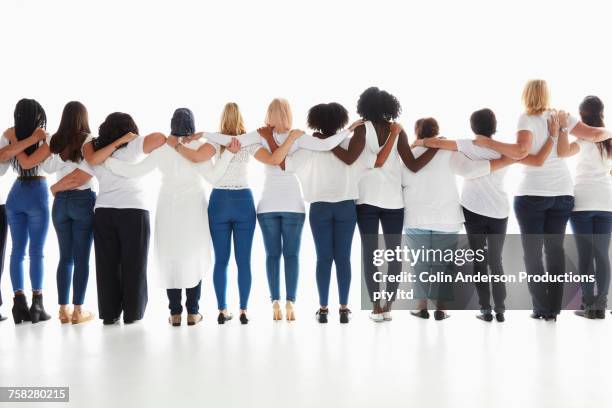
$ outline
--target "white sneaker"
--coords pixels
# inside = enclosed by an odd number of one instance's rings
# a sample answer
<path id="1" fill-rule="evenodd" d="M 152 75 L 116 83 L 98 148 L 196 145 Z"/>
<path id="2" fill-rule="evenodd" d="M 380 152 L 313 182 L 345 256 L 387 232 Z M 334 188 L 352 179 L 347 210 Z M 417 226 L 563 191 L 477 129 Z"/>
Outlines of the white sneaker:
<path id="1" fill-rule="evenodd" d="M 384 322 L 384 320 L 383 313 L 374 313 L 372 311 L 369 315 L 369 318 L 373 321 L 377 323 Z"/>
<path id="2" fill-rule="evenodd" d="M 392 316 L 390 311 L 387 311 L 382 313 L 384 321 L 390 321 L 392 320 Z"/>

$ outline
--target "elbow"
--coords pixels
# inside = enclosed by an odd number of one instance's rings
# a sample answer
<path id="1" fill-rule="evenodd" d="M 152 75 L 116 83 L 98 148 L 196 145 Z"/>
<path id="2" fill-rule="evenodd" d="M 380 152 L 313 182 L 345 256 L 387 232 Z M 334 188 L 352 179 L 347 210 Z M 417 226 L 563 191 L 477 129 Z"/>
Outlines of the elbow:
<path id="1" fill-rule="evenodd" d="M 520 147 L 517 151 L 514 157 L 511 157 L 516 160 L 521 160 L 525 158 L 529 155 L 529 151 L 528 149 L 524 147 Z"/>

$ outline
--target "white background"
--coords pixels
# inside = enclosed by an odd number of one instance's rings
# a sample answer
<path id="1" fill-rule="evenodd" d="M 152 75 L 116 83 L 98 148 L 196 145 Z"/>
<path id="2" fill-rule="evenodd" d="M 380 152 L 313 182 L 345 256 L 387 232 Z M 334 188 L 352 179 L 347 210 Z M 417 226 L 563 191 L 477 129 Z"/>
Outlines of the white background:
<path id="1" fill-rule="evenodd" d="M 88 106 L 92 129 L 96 129 L 107 114 L 118 110 L 132 114 L 143 133 L 168 130 L 173 109 L 185 106 L 195 111 L 198 129 L 216 131 L 224 102 L 235 101 L 240 105 L 249 130 L 262 124 L 268 102 L 275 96 L 287 97 L 293 106 L 295 127 L 304 128 L 307 109 L 318 102 L 340 101 L 355 119 L 356 100 L 363 89 L 375 85 L 394 93 L 404 106 L 401 121 L 408 130 L 419 116 L 436 116 L 446 137 L 469 137 L 468 115 L 475 109 L 490 107 L 497 113 L 500 139 L 513 141 L 524 81 L 538 77 L 549 81 L 554 106 L 575 112 L 584 95 L 595 94 L 611 104 L 609 3 L 602 1 L 335 1 L 325 0 L 293 1 L 31 1 L 1 0 L 0 13 L 0 127 L 11 127 L 14 104 L 22 97 L 36 98 L 47 111 L 49 132 L 56 130 L 64 103 L 76 99 Z M 461 320 L 460 316 L 444 327 L 424 326 L 410 344 L 402 341 L 417 324 L 405 316 L 374 333 L 364 313 L 356 313 L 357 322 L 338 332 L 335 326 L 319 338 L 312 317 L 317 306 L 312 237 L 306 225 L 303 238 L 296 332 L 274 331 L 263 324 L 269 320 L 262 239 L 258 231 L 253 246 L 253 288 L 251 295 L 252 334 L 225 335 L 213 321 L 215 305 L 209 272 L 204 283 L 202 307 L 205 317 L 201 333 L 211 334 L 194 361 L 213 364 L 202 375 L 213 384 L 217 373 L 228 381 L 213 391 L 218 398 L 248 399 L 255 391 L 279 389 L 280 400 L 268 399 L 270 407 L 293 400 L 297 406 L 332 405 L 320 396 L 320 381 L 331 387 L 341 378 L 335 398 L 339 406 L 377 401 L 367 374 L 391 367 L 393 359 L 375 354 L 376 359 L 363 361 L 364 348 L 387 344 L 404 357 L 406 350 L 423 347 L 416 361 L 395 360 L 411 371 L 395 367 L 391 390 L 407 402 L 415 396 L 402 386 L 431 387 L 430 406 L 459 406 L 475 397 L 482 407 L 519 404 L 533 406 L 538 398 L 554 406 L 603 405 L 601 392 L 583 400 L 584 393 L 604 390 L 578 381 L 571 373 L 585 373 L 587 379 L 605 378 L 604 365 L 599 373 L 581 363 L 597 356 L 572 347 L 591 339 L 610 340 L 610 330 L 602 331 L 568 316 L 564 333 L 531 324 L 521 313 L 503 327 L 506 333 L 484 333 L 475 319 Z M 134 330 L 131 344 L 104 332 L 97 322 L 72 332 L 55 321 L 9 331 L 13 323 L 2 323 L 4 352 L 3 374 L 19 370 L 21 383 L 52 384 L 62 377 L 83 400 L 90 402 L 81 387 L 103 380 L 125 393 L 144 396 L 148 385 L 181 389 L 183 398 L 198 389 L 186 380 L 168 385 L 173 343 L 197 351 L 193 338 L 167 332 L 164 291 L 151 287 L 147 320 Z M 47 306 L 55 318 L 57 243 L 51 226 L 46 248 L 45 296 Z M 159 356 L 161 365 L 143 369 L 155 359 L 143 357 L 127 371 L 99 360 L 103 347 L 126 358 L 148 351 Z M 270 362 L 264 356 L 276 352 L 291 357 L 273 368 L 285 374 L 271 389 L 257 370 Z M 359 239 L 354 237 L 352 307 L 358 309 Z M 250 344 L 256 352 L 227 366 L 211 357 L 237 355 Z M 11 290 L 6 259 L 1 285 L 6 303 L 1 313 L 9 313 Z M 252 164 L 251 183 L 258 198 L 263 176 L 262 166 Z M 34 349 L 46 343 L 46 353 L 18 355 L 10 352 L 22 344 Z M 237 311 L 234 265 L 230 268 L 229 303 Z M 295 401 L 291 380 L 296 374 L 302 383 L 303 399 Z M 95 282 L 93 269 L 86 304 L 95 311 Z M 62 344 L 80 347 L 89 370 Z M 523 354 L 515 347 L 531 348 L 528 366 L 515 366 Z M 489 381 L 499 386 L 501 399 L 482 392 Z M 8 192 L 14 176 L 9 174 L 0 180 L 1 191 Z M 383 385 L 381 401 L 397 402 Z M 148 370 L 156 379 L 139 383 L 138 377 Z M 93 394 L 100 401 L 110 396 L 102 389 Z M 237 385 L 233 380 L 240 379 L 242 366 L 249 377 Z M 482 350 L 488 357 L 468 366 Z M 61 358 L 67 355 L 78 360 L 64 366 Z M 503 386 L 502 382 L 522 387 L 522 393 Z M 181 355 L 182 364 L 188 365 L 194 355 Z M 516 177 L 514 169 L 508 176 L 509 191 Z M 154 176 L 149 179 L 153 193 L 157 182 Z M 333 283 L 330 304 L 337 300 Z M 167 393 L 168 403 L 179 398 Z M 488 363 L 502 356 L 498 366 Z M 475 327 L 468 337 L 464 327 Z M 115 375 L 122 385 L 111 383 Z M 2 375 L 3 383 L 14 383 Z"/>
<path id="2" fill-rule="evenodd" d="M 544 77 L 550 84 L 553 106 L 575 112 L 582 97 L 594 93 L 607 102 L 612 96 L 607 49 L 610 45 L 609 14 L 605 2 L 537 2 L 443 1 L 421 2 L 385 1 L 316 1 L 301 2 L 267 1 L 204 2 L 196 1 L 3 1 L 0 5 L 0 40 L 2 55 L 0 82 L 0 126 L 11 127 L 15 102 L 22 97 L 36 98 L 46 110 L 49 130 L 52 134 L 57 128 L 64 103 L 77 99 L 87 105 L 94 133 L 106 115 L 115 111 L 129 112 L 135 119 L 143 135 L 155 131 L 168 132 L 173 109 L 186 105 L 196 113 L 198 130 L 216 131 L 224 102 L 234 101 L 240 104 L 248 130 L 261 125 L 270 99 L 279 96 L 288 98 L 293 107 L 295 128 L 304 128 L 307 109 L 316 103 L 334 101 L 342 103 L 356 120 L 356 101 L 362 90 L 374 84 L 398 96 L 404 110 L 400 120 L 409 131 L 418 117 L 431 116 L 438 118 L 442 134 L 451 138 L 470 137 L 469 114 L 476 109 L 489 106 L 498 114 L 498 138 L 513 141 L 517 119 L 522 109 L 520 97 L 525 80 Z M 301 294 L 314 295 L 314 249 L 308 225 L 303 234 Z M 266 298 L 262 236 L 257 232 L 253 248 L 254 300 Z M 55 288 L 53 272 L 57 261 L 57 241 L 51 226 L 46 248 L 46 288 Z M 257 200 L 263 180 L 263 168 L 256 162 L 251 165 L 250 179 Z M 0 189 L 6 196 L 14 176 L 9 173 L 0 180 Z M 513 168 L 506 180 L 511 194 L 518 169 Z M 149 177 L 152 209 L 157 178 Z M 3 294 L 10 293 L 8 275 L 2 281 Z M 509 232 L 518 232 L 513 216 Z M 204 298 L 212 296 L 210 287 L 204 291 Z M 316 296 L 307 303 L 314 306 Z"/>

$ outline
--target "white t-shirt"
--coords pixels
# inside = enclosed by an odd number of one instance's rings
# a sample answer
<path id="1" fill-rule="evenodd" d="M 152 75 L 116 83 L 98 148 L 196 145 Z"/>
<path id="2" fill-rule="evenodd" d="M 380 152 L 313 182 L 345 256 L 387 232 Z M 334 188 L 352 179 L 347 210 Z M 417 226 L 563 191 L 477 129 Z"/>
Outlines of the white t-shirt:
<path id="1" fill-rule="evenodd" d="M 59 154 L 51 154 L 41 165 L 42 170 L 49 174 L 55 173 L 58 181 L 76 169 L 79 169 L 93 176 L 94 172 L 90 165 L 84 159 L 77 163 L 70 161 L 66 161 L 62 160 Z M 75 188 L 79 190 L 93 189 L 93 180 L 91 179 L 79 187 Z M 49 137 L 46 143 L 50 145 L 50 139 Z"/>
<path id="2" fill-rule="evenodd" d="M 395 145 L 383 166 L 366 170 L 359 181 L 359 196 L 357 204 L 366 204 L 388 209 L 400 209 L 404 207 L 402 192 L 402 167 L 404 167 L 397 148 L 399 137 L 396 140 Z M 366 139 L 369 140 L 375 139 L 378 145 L 378 138 L 374 127 L 370 121 L 364 123 L 366 130 Z"/>
<path id="3" fill-rule="evenodd" d="M 251 144 L 239 150 L 232 158 L 223 176 L 214 184 L 214 188 L 234 190 L 249 188 L 248 177 L 248 168 L 250 157 L 256 153 L 261 148 L 261 144 Z M 209 142 L 216 148 L 216 158 L 219 159 L 221 154 L 221 145 L 213 142 Z M 238 136 L 240 139 L 242 136 Z"/>
<path id="4" fill-rule="evenodd" d="M 464 180 L 461 201 L 462 206 L 475 213 L 488 217 L 500 219 L 507 218 L 510 210 L 507 193 L 504 189 L 504 179 L 506 172 L 506 168 L 493 172 L 485 176 L 481 177 Z M 471 160 L 489 160 L 498 159 L 502 156 L 496 151 L 475 145 L 471 139 L 461 139 L 456 141 L 458 151 L 462 153 Z"/>
<path id="5" fill-rule="evenodd" d="M 580 148 L 576 170 L 576 177 L 574 189 L 575 200 L 574 211 L 612 211 L 612 176 L 609 174 L 612 169 L 612 159 L 606 156 L 602 156 L 599 149 L 595 143 L 590 142 L 578 139 L 576 142 L 579 144 Z"/>
<path id="6" fill-rule="evenodd" d="M 99 184 L 99 191 L 96 201 L 95 208 L 137 209 L 148 210 L 149 206 L 146 199 L 146 188 L 141 181 L 141 178 L 128 178 L 116 175 L 103 165 L 92 166 L 93 174 L 97 177 Z M 112 155 L 116 159 L 132 163 L 134 163 L 142 159 L 144 154 L 144 137 L 140 136 L 130 142 L 124 147 L 116 150 Z M 86 139 L 85 144 L 91 141 L 91 136 Z"/>
<path id="7" fill-rule="evenodd" d="M 557 142 L 556 140 L 551 152 L 541 167 L 537 167 L 524 165 L 520 166 L 521 170 L 521 180 L 515 196 L 544 196 L 549 197 L 566 195 L 573 196 L 573 183 L 569 169 L 565 160 L 557 155 Z M 537 154 L 549 137 L 547 120 L 551 113 L 548 111 L 538 115 L 532 115 L 522 114 L 519 118 L 517 129 L 518 131 L 525 130 L 530 131 L 532 135 L 532 143 L 529 154 Z M 573 129 L 579 121 L 570 116 L 569 127 L 569 132 Z"/>
<path id="8" fill-rule="evenodd" d="M 445 150 L 439 150 L 426 167 L 415 173 L 404 167 L 402 175 L 404 204 L 404 228 L 409 230 L 413 228 L 445 232 L 459 232 L 464 221 L 455 175 L 470 178 L 482 177 L 490 174 L 490 163 L 486 160 L 473 161 L 469 159 L 462 153 Z M 417 147 L 413 149 L 414 157 L 418 157 L 427 150 L 422 147 Z"/>
<path id="9" fill-rule="evenodd" d="M 6 160 L 8 161 L 0 162 L 0 176 L 4 176 L 9 168 L 11 164 L 10 160 Z M 0 149 L 5 147 L 9 145 L 9 141 L 8 140 L 3 134 L 0 138 Z M 5 203 L 5 199 L 4 194 L 0 193 L 0 205 L 4 205 Z"/>

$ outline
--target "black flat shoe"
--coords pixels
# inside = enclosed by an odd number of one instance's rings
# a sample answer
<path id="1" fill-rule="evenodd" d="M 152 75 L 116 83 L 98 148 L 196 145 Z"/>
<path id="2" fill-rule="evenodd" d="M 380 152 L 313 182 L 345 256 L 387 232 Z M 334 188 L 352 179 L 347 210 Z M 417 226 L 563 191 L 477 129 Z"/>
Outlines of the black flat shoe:
<path id="1" fill-rule="evenodd" d="M 0 321 L 2 321 L 7 320 L 7 317 L 0 314 Z"/>
<path id="2" fill-rule="evenodd" d="M 486 322 L 490 322 L 493 320 L 493 316 L 492 313 L 488 312 L 484 313 L 481 313 L 477 315 L 476 314 L 476 318 L 482 320 Z"/>
<path id="3" fill-rule="evenodd" d="M 328 309 L 319 309 L 316 313 L 316 318 L 319 323 L 328 323 Z"/>
<path id="4" fill-rule="evenodd" d="M 504 322 L 505 320 L 505 318 L 504 313 L 497 313 L 496 312 L 495 317 L 498 322 Z"/>
<path id="5" fill-rule="evenodd" d="M 112 325 L 118 322 L 119 321 L 119 317 L 115 317 L 117 318 L 105 319 L 103 319 L 103 325 Z"/>
<path id="6" fill-rule="evenodd" d="M 557 315 L 553 314 L 549 314 L 544 316 L 543 315 L 544 320 L 548 322 L 549 321 L 557 322 Z"/>
<path id="7" fill-rule="evenodd" d="M 240 323 L 244 325 L 247 324 L 248 324 L 249 320 L 247 317 L 246 313 L 241 313 L 239 317 Z"/>
<path id="8" fill-rule="evenodd" d="M 434 319 L 438 321 L 444 320 L 449 318 L 451 316 L 445 312 L 440 310 L 436 310 L 434 313 Z"/>
<path id="9" fill-rule="evenodd" d="M 423 319 L 429 319 L 430 315 L 427 309 L 421 309 L 423 310 L 411 311 L 410 310 L 410 314 L 413 316 Z"/>
<path id="10" fill-rule="evenodd" d="M 350 319 L 351 312 L 350 309 L 346 308 L 347 309 L 340 309 L 339 313 L 340 315 L 339 321 L 343 324 L 349 323 Z"/>
<path id="11" fill-rule="evenodd" d="M 15 324 L 19 324 L 25 321 L 31 321 L 30 309 L 27 303 L 27 299 L 24 294 L 14 295 L 14 304 L 12 308 L 12 313 Z"/>
<path id="12" fill-rule="evenodd" d="M 233 317 L 234 316 L 230 313 L 219 313 L 217 320 L 218 324 L 225 324 L 225 322 L 231 320 Z"/>
<path id="13" fill-rule="evenodd" d="M 598 319 L 605 319 L 605 310 L 595 310 L 595 317 Z"/>
<path id="14" fill-rule="evenodd" d="M 577 316 L 582 317 L 588 319 L 595 319 L 597 318 L 596 311 L 594 310 L 578 310 L 573 313 Z"/>
<path id="15" fill-rule="evenodd" d="M 544 315 L 539 313 L 534 312 L 533 313 L 532 312 L 530 316 L 533 320 L 534 319 L 538 320 L 544 318 Z"/>

